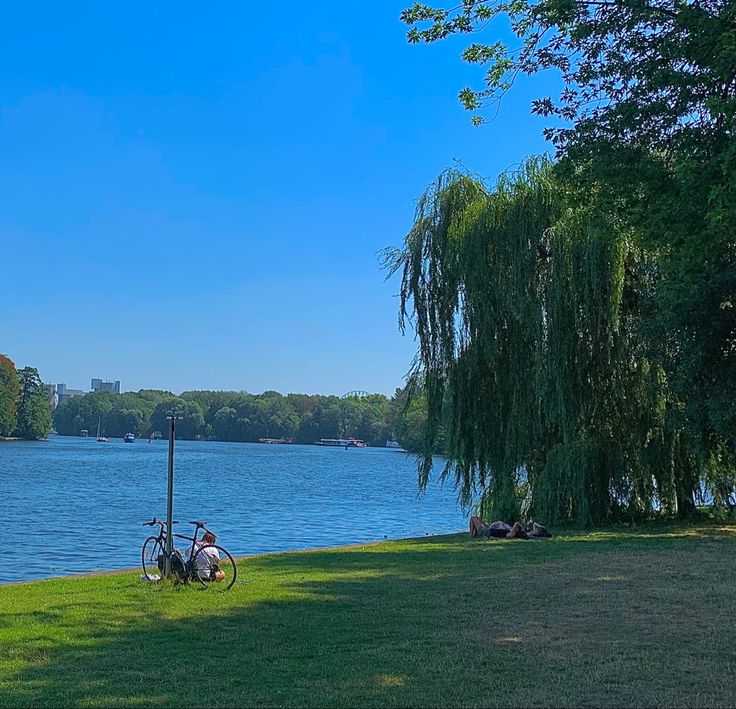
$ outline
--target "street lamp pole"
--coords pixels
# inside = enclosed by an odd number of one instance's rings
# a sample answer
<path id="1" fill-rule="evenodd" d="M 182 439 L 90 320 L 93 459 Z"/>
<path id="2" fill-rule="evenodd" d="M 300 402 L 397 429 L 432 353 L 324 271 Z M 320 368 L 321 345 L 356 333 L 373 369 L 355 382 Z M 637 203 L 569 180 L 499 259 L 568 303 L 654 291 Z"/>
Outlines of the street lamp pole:
<path id="1" fill-rule="evenodd" d="M 167 538 L 164 571 L 164 576 L 168 578 L 171 573 L 171 559 L 173 552 L 173 495 L 174 473 L 174 452 L 176 421 L 178 417 L 173 413 L 166 418 L 170 421 L 168 459 L 167 509 Z"/>

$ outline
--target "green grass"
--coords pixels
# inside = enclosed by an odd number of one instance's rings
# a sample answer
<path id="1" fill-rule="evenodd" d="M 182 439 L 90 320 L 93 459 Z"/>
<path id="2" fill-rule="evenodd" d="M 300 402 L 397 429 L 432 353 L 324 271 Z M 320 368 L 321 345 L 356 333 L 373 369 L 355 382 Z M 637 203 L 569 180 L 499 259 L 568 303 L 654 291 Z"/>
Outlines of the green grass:
<path id="1" fill-rule="evenodd" d="M 0 706 L 162 706 L 605 706 L 733 706 L 736 702 L 736 600 L 736 526 L 705 522 L 696 527 L 652 525 L 591 533 L 568 533 L 545 542 L 470 540 L 464 535 L 385 543 L 362 547 L 260 557 L 240 562 L 241 580 L 228 594 L 214 596 L 191 587 L 156 590 L 141 583 L 137 572 L 0 587 Z"/>

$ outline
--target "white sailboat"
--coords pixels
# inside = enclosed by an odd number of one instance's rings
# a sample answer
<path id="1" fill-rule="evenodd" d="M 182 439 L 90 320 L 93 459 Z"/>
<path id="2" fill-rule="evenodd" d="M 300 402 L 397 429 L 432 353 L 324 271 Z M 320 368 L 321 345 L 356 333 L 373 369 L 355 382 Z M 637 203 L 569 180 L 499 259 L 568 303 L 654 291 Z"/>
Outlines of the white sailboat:
<path id="1" fill-rule="evenodd" d="M 104 437 L 100 435 L 100 417 L 98 417 L 97 434 L 97 442 L 108 442 L 108 438 Z"/>

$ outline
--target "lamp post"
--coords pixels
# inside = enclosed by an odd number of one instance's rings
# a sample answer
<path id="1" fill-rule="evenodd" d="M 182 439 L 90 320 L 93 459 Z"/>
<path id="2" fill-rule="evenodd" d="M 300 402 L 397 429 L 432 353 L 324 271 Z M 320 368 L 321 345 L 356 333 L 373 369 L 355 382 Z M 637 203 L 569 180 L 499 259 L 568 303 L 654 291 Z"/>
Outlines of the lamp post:
<path id="1" fill-rule="evenodd" d="M 167 510 L 167 541 L 164 570 L 164 576 L 168 578 L 171 573 L 171 557 L 173 553 L 173 494 L 174 472 L 174 451 L 176 420 L 181 418 L 173 413 L 166 418 L 170 421 L 168 458 Z"/>

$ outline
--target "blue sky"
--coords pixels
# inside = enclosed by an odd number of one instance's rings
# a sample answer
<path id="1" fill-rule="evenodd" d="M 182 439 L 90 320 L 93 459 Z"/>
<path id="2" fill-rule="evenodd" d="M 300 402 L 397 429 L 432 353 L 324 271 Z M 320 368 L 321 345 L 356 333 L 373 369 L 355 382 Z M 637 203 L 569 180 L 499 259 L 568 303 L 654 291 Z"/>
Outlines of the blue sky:
<path id="1" fill-rule="evenodd" d="M 124 390 L 143 388 L 265 390 L 341 394 L 354 388 L 391 393 L 403 380 L 416 348 L 412 333 L 402 337 L 397 328 L 397 280 L 385 282 L 377 254 L 386 245 L 398 245 L 411 225 L 416 198 L 438 173 L 455 160 L 489 178 L 518 163 L 524 156 L 549 150 L 541 137 L 542 121 L 529 114 L 530 98 L 549 91 L 547 76 L 523 82 L 506 99 L 492 124 L 475 129 L 455 98 L 459 88 L 480 78 L 480 69 L 460 63 L 459 56 L 466 37 L 428 47 L 407 45 L 399 14 L 408 1 L 363 4 L 338 2 L 261 4 L 139 3 L 6 4 L 0 12 L 0 299 L 0 346 L 19 366 L 36 365 L 45 380 L 88 389 L 90 377 L 121 379 Z"/>

